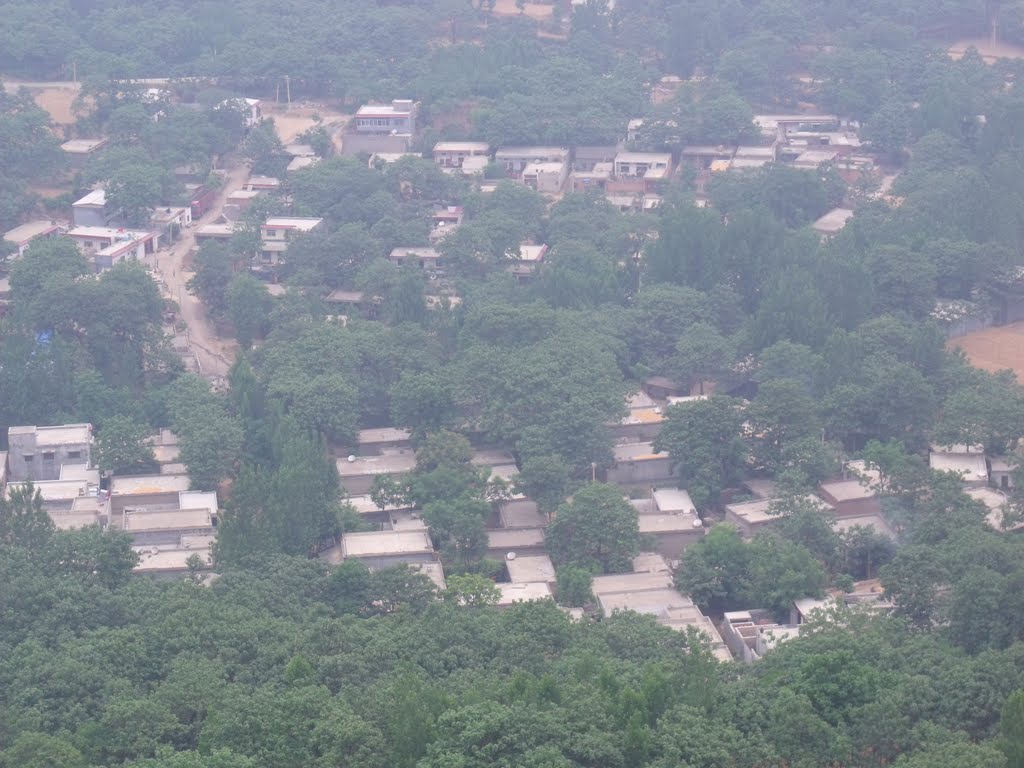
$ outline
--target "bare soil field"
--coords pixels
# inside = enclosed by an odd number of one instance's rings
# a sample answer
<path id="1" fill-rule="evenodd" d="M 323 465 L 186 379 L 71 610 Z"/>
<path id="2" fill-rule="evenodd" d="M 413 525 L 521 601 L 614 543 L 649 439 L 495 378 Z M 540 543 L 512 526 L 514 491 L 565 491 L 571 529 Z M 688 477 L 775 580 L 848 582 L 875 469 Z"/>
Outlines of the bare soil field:
<path id="1" fill-rule="evenodd" d="M 966 52 L 968 48 L 973 46 L 987 63 L 993 63 L 1000 58 L 1017 59 L 1024 58 L 1024 48 L 1010 44 L 1001 42 L 992 43 L 988 38 L 971 38 L 957 41 L 948 50 L 949 55 L 955 59 L 961 58 Z"/>
<path id="2" fill-rule="evenodd" d="M 275 105 L 264 103 L 264 114 L 273 118 L 278 136 L 282 143 L 287 144 L 292 142 L 303 132 L 317 125 L 314 115 L 321 117 L 321 124 L 333 135 L 350 119 L 350 115 L 344 114 L 325 104 L 310 105 L 302 103 L 294 104 L 289 111 L 284 105 Z"/>
<path id="3" fill-rule="evenodd" d="M 1008 369 L 1013 370 L 1017 376 L 1018 380 L 1024 382 L 1024 322 L 985 329 L 952 339 L 946 344 L 949 349 L 961 348 L 973 365 L 984 370 L 993 372 Z"/>

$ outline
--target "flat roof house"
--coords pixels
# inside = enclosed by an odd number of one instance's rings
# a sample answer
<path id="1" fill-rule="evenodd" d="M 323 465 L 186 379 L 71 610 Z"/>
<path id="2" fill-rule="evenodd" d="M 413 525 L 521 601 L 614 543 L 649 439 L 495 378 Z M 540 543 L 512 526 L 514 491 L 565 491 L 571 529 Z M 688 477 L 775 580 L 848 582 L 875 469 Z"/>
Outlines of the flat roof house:
<path id="1" fill-rule="evenodd" d="M 63 464 L 89 464 L 91 460 L 92 426 L 86 423 L 52 426 L 13 426 L 8 429 L 8 481 L 24 481 L 59 480 Z"/>
<path id="2" fill-rule="evenodd" d="M 322 218 L 273 216 L 266 219 L 260 230 L 261 238 L 261 251 L 258 257 L 260 266 L 274 266 L 281 262 L 291 240 L 296 236 L 308 233 L 318 228 L 322 223 Z"/>
<path id="3" fill-rule="evenodd" d="M 570 150 L 563 147 L 536 147 L 511 146 L 499 149 L 495 154 L 495 162 L 504 168 L 507 175 L 514 178 L 521 178 L 525 168 L 532 163 L 559 163 L 568 164 L 570 157 Z"/>
<path id="4" fill-rule="evenodd" d="M 443 268 L 441 254 L 437 249 L 430 247 L 396 247 L 390 252 L 388 260 L 399 266 L 407 265 L 416 267 L 431 272 L 440 272 Z"/>
<path id="5" fill-rule="evenodd" d="M 835 208 L 816 220 L 811 226 L 813 230 L 826 238 L 831 237 L 839 233 L 847 224 L 854 214 L 853 210 L 842 208 Z"/>
<path id="6" fill-rule="evenodd" d="M 20 258 L 34 240 L 51 238 L 59 235 L 59 226 L 52 220 L 36 220 L 18 226 L 6 232 L 3 236 L 4 240 L 14 245 L 16 249 L 15 256 Z"/>
<path id="7" fill-rule="evenodd" d="M 951 446 L 951 450 L 946 450 L 933 446 L 929 456 L 929 465 L 933 470 L 951 472 L 960 476 L 966 486 L 983 486 L 988 484 L 988 467 L 985 456 L 982 452 L 973 453 L 967 451 L 964 446 Z"/>
<path id="8" fill-rule="evenodd" d="M 410 450 L 384 451 L 379 455 L 365 456 L 352 456 L 337 459 L 336 464 L 342 487 L 347 493 L 356 495 L 369 493 L 375 477 L 382 475 L 395 479 L 413 470 L 416 464 L 415 453 Z"/>
<path id="9" fill-rule="evenodd" d="M 546 244 L 535 245 L 523 242 L 520 246 L 517 256 L 511 260 L 507 269 L 521 281 L 532 278 L 550 250 Z"/>
<path id="10" fill-rule="evenodd" d="M 461 169 L 466 159 L 472 157 L 488 157 L 490 150 L 489 144 L 482 142 L 471 142 L 443 141 L 435 144 L 432 154 L 434 161 L 444 169 Z"/>
<path id="11" fill-rule="evenodd" d="M 624 485 L 660 483 L 672 479 L 673 475 L 672 458 L 666 453 L 655 453 L 651 442 L 622 443 L 614 446 L 614 464 L 607 472 L 607 479 L 609 483 Z"/>
<path id="12" fill-rule="evenodd" d="M 102 149 L 108 142 L 108 138 L 99 138 L 97 139 L 76 139 L 65 142 L 61 145 L 61 149 L 68 158 L 72 168 L 77 170 L 84 167 L 90 156 Z"/>
<path id="13" fill-rule="evenodd" d="M 522 183 L 542 194 L 551 195 L 559 195 L 562 191 L 569 176 L 569 164 L 565 161 L 557 161 L 553 162 L 532 162 L 523 167 L 521 177 Z"/>
<path id="14" fill-rule="evenodd" d="M 837 517 L 851 517 L 869 515 L 877 515 L 881 513 L 881 503 L 876 491 L 859 478 L 844 480 L 839 480 L 824 482 L 819 485 L 820 494 L 835 510 Z"/>
<path id="15" fill-rule="evenodd" d="M 335 563 L 350 559 L 358 560 L 371 569 L 380 570 L 404 564 L 411 565 L 435 562 L 437 558 L 426 528 L 350 533 L 343 534 L 340 546 L 329 551 L 328 559 Z"/>
<path id="16" fill-rule="evenodd" d="M 411 448 L 411 434 L 409 430 L 392 427 L 365 429 L 359 431 L 358 439 L 359 454 L 366 455 L 378 454 L 387 450 Z"/>
<path id="17" fill-rule="evenodd" d="M 505 560 L 509 553 L 513 553 L 517 556 L 546 554 L 544 529 L 540 528 L 516 528 L 514 529 L 496 529 L 487 531 L 488 543 L 488 556 L 500 560 Z"/>

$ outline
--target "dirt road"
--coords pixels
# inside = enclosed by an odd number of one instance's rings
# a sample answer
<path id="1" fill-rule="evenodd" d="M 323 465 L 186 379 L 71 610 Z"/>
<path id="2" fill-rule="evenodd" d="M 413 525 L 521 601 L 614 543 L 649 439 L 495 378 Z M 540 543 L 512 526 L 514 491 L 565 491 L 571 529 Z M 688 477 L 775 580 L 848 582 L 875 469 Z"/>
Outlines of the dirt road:
<path id="1" fill-rule="evenodd" d="M 154 269 L 155 277 L 166 286 L 168 294 L 180 306 L 180 317 L 187 326 L 186 335 L 188 346 L 198 362 L 200 373 L 208 378 L 215 380 L 225 377 L 230 369 L 238 350 L 238 344 L 232 339 L 219 336 L 199 299 L 188 291 L 186 285 L 195 273 L 191 271 L 188 257 L 195 244 L 195 232 L 197 227 L 215 221 L 220 215 L 229 193 L 242 187 L 248 178 L 250 170 L 244 163 L 231 168 L 211 209 L 199 220 L 193 222 L 193 227 L 183 230 L 181 237 L 174 245 L 155 254 L 149 260 Z"/>

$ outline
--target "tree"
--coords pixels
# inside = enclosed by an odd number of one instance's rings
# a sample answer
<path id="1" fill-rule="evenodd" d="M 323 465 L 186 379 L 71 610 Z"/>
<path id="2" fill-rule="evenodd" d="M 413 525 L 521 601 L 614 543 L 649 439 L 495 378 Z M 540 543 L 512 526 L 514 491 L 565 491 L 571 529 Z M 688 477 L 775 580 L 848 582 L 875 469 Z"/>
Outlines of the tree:
<path id="1" fill-rule="evenodd" d="M 735 359 L 734 345 L 713 326 L 704 322 L 698 322 L 688 328 L 676 344 L 675 354 L 670 363 L 672 372 L 676 378 L 689 384 L 698 383 L 700 394 L 704 395 L 704 384 L 707 379 L 714 379 L 727 371 Z"/>
<path id="2" fill-rule="evenodd" d="M 73 745 L 61 738 L 48 734 L 25 731 L 21 733 L 0 755 L 0 765 L 4 768 L 86 768 L 89 763 L 81 753 Z"/>
<path id="3" fill-rule="evenodd" d="M 30 482 L 23 487 L 10 487 L 6 499 L 0 499 L 0 544 L 14 545 L 36 550 L 42 549 L 55 531 L 55 527 L 49 515 L 44 508 L 44 502 L 40 491 Z"/>
<path id="4" fill-rule="evenodd" d="M 741 436 L 743 417 L 735 399 L 716 395 L 705 400 L 679 404 L 668 408 L 663 429 L 653 444 L 657 452 L 668 452 L 672 459 L 681 487 L 687 488 L 698 509 L 708 509 L 717 503 L 721 491 L 738 481 L 746 460 L 746 448 Z"/>
<path id="5" fill-rule="evenodd" d="M 1007 757 L 1007 768 L 1022 768 L 1024 764 L 1024 691 L 1017 691 L 1007 699 L 1003 707 L 999 724 L 999 737 L 997 744 L 1000 751 Z"/>
<path id="6" fill-rule="evenodd" d="M 99 583 L 112 589 L 122 586 L 131 576 L 132 570 L 140 559 L 132 547 L 132 538 L 120 530 L 102 530 L 97 526 L 88 526 L 83 529 L 57 532 L 49 538 L 44 555 L 46 562 L 60 572 L 85 580 L 95 579 Z"/>
<path id="7" fill-rule="evenodd" d="M 523 463 L 519 474 L 515 479 L 516 488 L 522 493 L 536 501 L 539 509 L 550 516 L 565 500 L 571 488 L 569 469 L 562 458 L 556 455 L 528 457 Z"/>
<path id="8" fill-rule="evenodd" d="M 864 128 L 864 138 L 871 144 L 872 148 L 884 156 L 891 162 L 899 162 L 903 157 L 906 145 L 910 138 L 910 118 L 907 106 L 895 98 L 889 96 L 867 121 Z"/>
<path id="9" fill-rule="evenodd" d="M 222 242 L 208 241 L 201 245 L 193 260 L 194 275 L 187 284 L 187 288 L 201 300 L 212 315 L 219 317 L 224 316 L 228 310 L 227 291 L 234 274 L 231 255 L 227 247 Z"/>
<path id="10" fill-rule="evenodd" d="M 631 561 L 639 552 L 639 532 L 636 512 L 616 487 L 598 483 L 592 483 L 581 488 L 573 496 L 571 501 L 560 506 L 546 532 L 547 545 L 552 558 L 559 567 L 574 566 L 596 573 L 611 573 L 627 571 L 631 568 Z"/>
<path id="11" fill-rule="evenodd" d="M 456 605 L 473 607 L 480 606 L 492 606 L 497 604 L 501 595 L 500 591 L 490 579 L 477 574 L 467 574 L 465 575 L 453 575 L 447 578 L 447 587 L 443 594 L 443 599 Z"/>
<path id="12" fill-rule="evenodd" d="M 93 457 L 95 465 L 102 470 L 109 471 L 116 475 L 147 474 L 158 468 L 153 448 L 148 442 L 149 432 L 147 426 L 126 416 L 114 415 L 105 422 L 96 439 L 95 452 Z"/>
<path id="13" fill-rule="evenodd" d="M 557 574 L 556 597 L 560 604 L 571 607 L 582 607 L 593 602 L 592 587 L 593 574 L 587 569 L 576 566 L 568 565 L 558 569 Z"/>
<path id="14" fill-rule="evenodd" d="M 253 341 L 265 333 L 272 304 L 272 300 L 265 285 L 249 273 L 239 273 L 232 278 L 225 293 L 228 311 L 240 345 L 245 348 L 251 346 Z"/>
<path id="15" fill-rule="evenodd" d="M 775 473 L 784 469 L 784 456 L 787 449 L 802 440 L 809 438 L 821 439 L 821 424 L 817 417 L 815 401 L 797 381 L 780 379 L 759 385 L 757 395 L 747 413 L 752 432 L 755 436 L 753 453 L 757 464 Z"/>
<path id="16" fill-rule="evenodd" d="M 144 227 L 148 225 L 152 211 L 156 206 L 167 199 L 165 189 L 167 182 L 164 178 L 165 173 L 158 165 L 131 164 L 120 168 L 108 181 L 106 187 L 106 208 L 122 218 L 129 227 Z"/>

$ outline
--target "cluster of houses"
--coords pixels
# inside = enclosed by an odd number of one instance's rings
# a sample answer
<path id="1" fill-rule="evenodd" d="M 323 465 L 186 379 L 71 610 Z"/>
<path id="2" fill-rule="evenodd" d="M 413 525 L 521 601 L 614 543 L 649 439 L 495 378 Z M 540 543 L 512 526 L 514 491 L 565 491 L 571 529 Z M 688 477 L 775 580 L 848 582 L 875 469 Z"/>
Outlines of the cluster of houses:
<path id="1" fill-rule="evenodd" d="M 160 471 L 144 475 L 117 475 L 100 469 L 93 460 L 93 434 L 91 425 L 83 423 L 54 426 L 11 426 L 8 431 L 8 450 L 0 453 L 0 491 L 7 495 L 16 490 L 25 490 L 29 484 L 41 495 L 44 509 L 59 530 L 77 529 L 92 525 L 127 532 L 140 559 L 134 572 L 169 578 L 211 570 L 211 552 L 218 520 L 218 501 L 216 491 L 193 491 L 190 478 L 178 460 L 177 437 L 166 429 L 150 438 Z"/>

